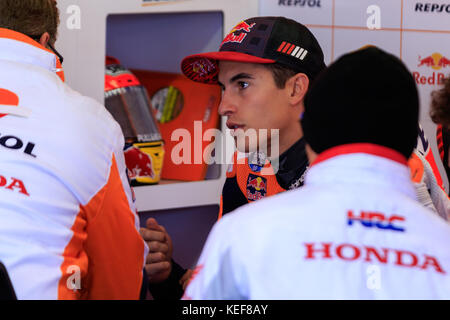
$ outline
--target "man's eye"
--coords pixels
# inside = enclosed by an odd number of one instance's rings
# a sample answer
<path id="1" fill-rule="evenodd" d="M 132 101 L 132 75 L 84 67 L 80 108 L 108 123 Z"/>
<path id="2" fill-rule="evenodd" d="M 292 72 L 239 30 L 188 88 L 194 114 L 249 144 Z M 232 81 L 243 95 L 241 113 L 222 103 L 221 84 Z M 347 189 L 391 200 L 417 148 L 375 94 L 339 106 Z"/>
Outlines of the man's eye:
<path id="1" fill-rule="evenodd" d="M 240 89 L 245 89 L 250 85 L 246 82 L 241 81 L 237 83 L 239 84 L 238 85 Z"/>

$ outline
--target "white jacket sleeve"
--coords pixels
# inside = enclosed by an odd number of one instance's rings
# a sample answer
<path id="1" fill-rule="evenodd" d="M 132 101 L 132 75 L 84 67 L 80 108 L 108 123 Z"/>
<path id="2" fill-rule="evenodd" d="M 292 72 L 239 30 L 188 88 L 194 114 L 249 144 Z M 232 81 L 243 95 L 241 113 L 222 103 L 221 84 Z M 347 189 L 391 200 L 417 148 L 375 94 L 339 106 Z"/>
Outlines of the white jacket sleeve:
<path id="1" fill-rule="evenodd" d="M 231 227 L 228 223 L 228 217 L 224 217 L 220 221 L 216 223 L 207 239 L 199 260 L 192 277 L 183 297 L 184 300 L 200 300 L 247 299 L 242 291 L 243 285 L 241 277 L 238 275 L 245 273 L 232 250 L 233 236 Z"/>
<path id="2" fill-rule="evenodd" d="M 450 217 L 450 200 L 444 190 L 439 185 L 431 167 L 427 160 L 415 149 L 413 156 L 420 160 L 422 168 L 419 169 L 420 172 L 413 179 L 416 190 L 416 192 L 419 202 L 439 215 L 447 221 Z"/>

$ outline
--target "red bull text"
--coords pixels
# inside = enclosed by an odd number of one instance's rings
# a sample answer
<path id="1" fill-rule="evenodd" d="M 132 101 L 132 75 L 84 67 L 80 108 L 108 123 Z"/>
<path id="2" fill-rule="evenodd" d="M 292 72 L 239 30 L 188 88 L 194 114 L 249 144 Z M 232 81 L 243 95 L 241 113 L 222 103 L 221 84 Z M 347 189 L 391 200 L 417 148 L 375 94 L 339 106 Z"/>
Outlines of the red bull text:
<path id="1" fill-rule="evenodd" d="M 430 75 L 425 75 L 418 71 L 412 72 L 413 76 L 415 80 L 418 85 L 442 85 L 445 77 L 445 73 L 441 72 L 437 72 L 437 71 L 450 66 L 450 59 L 444 56 L 439 53 L 433 53 L 432 55 L 422 58 L 419 55 L 418 67 L 423 68 L 423 67 L 430 68 L 436 70 Z"/>

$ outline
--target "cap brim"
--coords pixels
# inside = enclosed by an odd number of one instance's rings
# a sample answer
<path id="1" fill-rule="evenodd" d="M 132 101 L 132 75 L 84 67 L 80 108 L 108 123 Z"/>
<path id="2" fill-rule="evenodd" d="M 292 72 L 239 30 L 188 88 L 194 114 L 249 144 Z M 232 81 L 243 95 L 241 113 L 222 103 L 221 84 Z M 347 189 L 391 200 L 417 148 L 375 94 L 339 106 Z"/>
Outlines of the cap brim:
<path id="1" fill-rule="evenodd" d="M 224 51 L 212 52 L 192 55 L 184 58 L 181 64 L 181 69 L 185 76 L 194 81 L 209 84 L 217 84 L 219 70 L 218 65 L 218 61 L 230 61 L 247 63 L 268 64 L 275 63 L 275 60 L 261 58 L 247 54 L 238 52 Z"/>

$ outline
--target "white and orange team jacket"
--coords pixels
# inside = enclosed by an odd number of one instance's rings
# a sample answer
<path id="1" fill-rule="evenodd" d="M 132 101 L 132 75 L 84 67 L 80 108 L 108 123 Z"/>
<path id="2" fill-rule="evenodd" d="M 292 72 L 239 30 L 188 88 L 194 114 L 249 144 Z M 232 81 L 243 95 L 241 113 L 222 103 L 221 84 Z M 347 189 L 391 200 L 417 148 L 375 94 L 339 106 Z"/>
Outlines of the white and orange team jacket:
<path id="1" fill-rule="evenodd" d="M 443 180 L 435 161 L 434 155 L 429 142 L 422 127 L 419 124 L 419 133 L 416 147 L 408 162 L 411 172 L 411 178 L 413 181 L 419 201 L 424 205 L 438 214 L 444 219 L 449 220 L 450 218 L 450 200 L 444 188 Z"/>
<path id="2" fill-rule="evenodd" d="M 191 281 L 185 293 L 184 299 L 432 299 L 450 299 L 450 224 L 417 201 L 414 187 L 411 181 L 406 159 L 396 151 L 371 144 L 355 144 L 336 147 L 323 152 L 313 164 L 306 175 L 305 185 L 301 188 L 286 192 L 246 205 L 223 217 L 214 227 L 208 238 Z"/>
<path id="3" fill-rule="evenodd" d="M 443 186 L 441 177 L 436 175 L 436 171 L 439 174 L 438 168 L 434 169 L 431 163 L 425 158 L 421 152 L 416 149 L 408 160 L 408 165 L 411 171 L 411 178 L 414 184 L 419 202 L 428 208 L 440 215 L 443 219 L 448 220 L 450 219 L 450 200 Z M 439 179 L 441 179 L 439 183 Z"/>
<path id="4" fill-rule="evenodd" d="M 55 55 L 24 35 L 5 29 L 0 29 L 0 249 L 0 260 L 5 264 L 18 298 L 27 299 L 138 299 L 143 278 L 144 259 L 147 253 L 147 247 L 138 233 L 139 221 L 135 211 L 131 191 L 127 179 L 123 151 L 124 139 L 120 127 L 102 105 L 70 89 L 57 75 L 59 62 Z"/>

